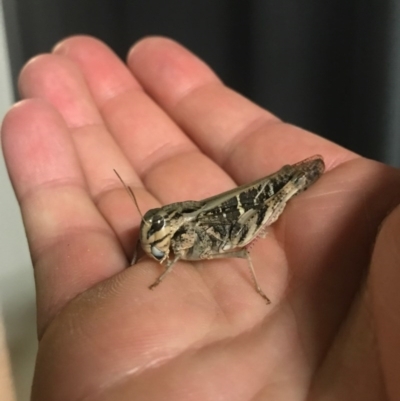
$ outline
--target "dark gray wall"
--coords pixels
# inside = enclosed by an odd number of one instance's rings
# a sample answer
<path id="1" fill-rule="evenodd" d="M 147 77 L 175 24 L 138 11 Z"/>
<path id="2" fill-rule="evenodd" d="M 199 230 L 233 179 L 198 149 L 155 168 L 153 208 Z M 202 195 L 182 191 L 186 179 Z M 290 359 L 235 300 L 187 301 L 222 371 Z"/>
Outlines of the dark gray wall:
<path id="1" fill-rule="evenodd" d="M 57 0 L 4 0 L 11 50 L 16 41 L 21 47 L 11 54 L 14 74 L 20 69 L 21 63 L 38 53 L 47 51 L 59 40 L 68 35 L 86 33 L 101 38 L 123 57 L 133 42 L 145 35 L 158 34 L 170 36 L 187 46 L 210 64 L 227 84 L 264 106 L 285 120 L 313 131 L 369 157 L 400 166 L 400 35 L 400 2 L 396 0 L 300 0 L 117 0 L 81 0 L 77 1 Z M 17 7 L 8 7 L 13 2 Z"/>

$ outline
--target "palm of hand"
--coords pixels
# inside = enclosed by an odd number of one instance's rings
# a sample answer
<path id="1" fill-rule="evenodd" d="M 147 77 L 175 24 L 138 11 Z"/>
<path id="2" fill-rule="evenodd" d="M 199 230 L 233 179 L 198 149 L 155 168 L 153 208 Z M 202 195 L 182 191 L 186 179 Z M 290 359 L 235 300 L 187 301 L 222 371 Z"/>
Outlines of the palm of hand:
<path id="1" fill-rule="evenodd" d="M 38 319 L 40 346 L 32 399 L 49 400 L 122 400 L 127 399 L 154 400 L 261 400 L 337 399 L 382 399 L 386 398 L 381 362 L 376 353 L 382 337 L 376 337 L 370 286 L 363 285 L 378 227 L 400 198 L 400 175 L 396 170 L 361 158 L 323 139 L 286 124 L 224 87 L 205 65 L 177 45 L 163 39 L 149 39 L 139 44 L 129 56 L 129 72 L 105 46 L 89 38 L 72 38 L 59 45 L 54 54 L 41 57 L 28 64 L 21 76 L 21 91 L 26 98 L 43 98 L 27 100 L 9 112 L 3 126 L 3 149 L 21 206 L 35 266 L 38 295 Z M 268 236 L 254 245 L 251 253 L 260 283 L 273 303 L 267 307 L 251 285 L 244 261 L 229 259 L 192 264 L 179 262 L 170 276 L 152 292 L 147 287 L 160 272 L 160 265 L 146 258 L 130 269 L 125 269 L 137 232 L 139 216 L 113 173 L 114 167 L 134 189 L 143 211 L 162 203 L 203 198 L 230 188 L 236 183 L 248 182 L 316 153 L 323 154 L 329 171 L 315 186 L 292 202 Z"/>

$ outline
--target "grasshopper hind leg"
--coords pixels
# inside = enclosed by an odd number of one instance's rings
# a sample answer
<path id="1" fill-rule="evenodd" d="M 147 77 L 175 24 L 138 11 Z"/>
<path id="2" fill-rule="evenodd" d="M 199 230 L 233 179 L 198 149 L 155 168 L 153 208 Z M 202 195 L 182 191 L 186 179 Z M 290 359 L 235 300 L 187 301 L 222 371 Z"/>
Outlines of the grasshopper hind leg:
<path id="1" fill-rule="evenodd" d="M 247 259 L 249 268 L 253 281 L 256 290 L 259 294 L 266 302 L 268 304 L 272 303 L 271 302 L 270 300 L 263 291 L 258 283 L 255 273 L 250 254 L 246 249 L 242 250 L 245 255 L 244 257 Z"/>
<path id="2" fill-rule="evenodd" d="M 259 295 L 265 300 L 267 304 L 270 304 L 271 302 L 262 289 L 258 282 L 252 262 L 250 254 L 247 249 L 239 249 L 241 250 L 229 251 L 224 253 L 218 254 L 209 255 L 209 259 L 222 258 L 241 258 L 247 260 L 249 269 L 251 274 L 253 283 L 256 290 Z"/>

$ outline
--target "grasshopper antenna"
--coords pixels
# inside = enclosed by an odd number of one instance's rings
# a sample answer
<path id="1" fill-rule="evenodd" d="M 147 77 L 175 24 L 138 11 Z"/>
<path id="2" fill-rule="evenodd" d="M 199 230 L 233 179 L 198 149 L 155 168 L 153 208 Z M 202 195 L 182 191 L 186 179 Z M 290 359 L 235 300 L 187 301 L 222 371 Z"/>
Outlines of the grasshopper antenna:
<path id="1" fill-rule="evenodd" d="M 144 218 L 142 213 L 138 205 L 137 199 L 136 198 L 131 188 L 125 184 L 125 183 L 121 177 L 115 169 L 113 169 L 113 170 L 119 179 L 130 196 L 133 200 L 144 224 L 149 225 Z"/>

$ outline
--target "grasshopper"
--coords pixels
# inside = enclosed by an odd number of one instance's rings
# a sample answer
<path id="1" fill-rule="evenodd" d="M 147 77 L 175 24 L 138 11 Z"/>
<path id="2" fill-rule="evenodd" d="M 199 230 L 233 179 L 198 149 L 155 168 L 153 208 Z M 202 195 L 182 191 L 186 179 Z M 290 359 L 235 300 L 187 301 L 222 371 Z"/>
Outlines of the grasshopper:
<path id="1" fill-rule="evenodd" d="M 261 295 L 267 303 L 271 302 L 259 285 L 247 246 L 258 237 L 265 235 L 264 228 L 274 223 L 280 216 L 289 200 L 312 185 L 323 174 L 325 167 L 322 156 L 316 155 L 292 165 L 286 165 L 273 174 L 250 183 L 200 201 L 187 201 L 174 203 L 150 210 L 142 216 L 133 191 L 123 181 L 116 171 L 115 172 L 134 201 L 138 210 L 142 217 L 138 242 L 146 254 L 165 265 L 165 270 L 149 288 L 152 289 L 160 284 L 178 260 L 186 260 L 190 261 L 220 258 L 243 258 L 247 260 L 256 291 Z M 136 251 L 131 264 L 136 264 Z"/>

